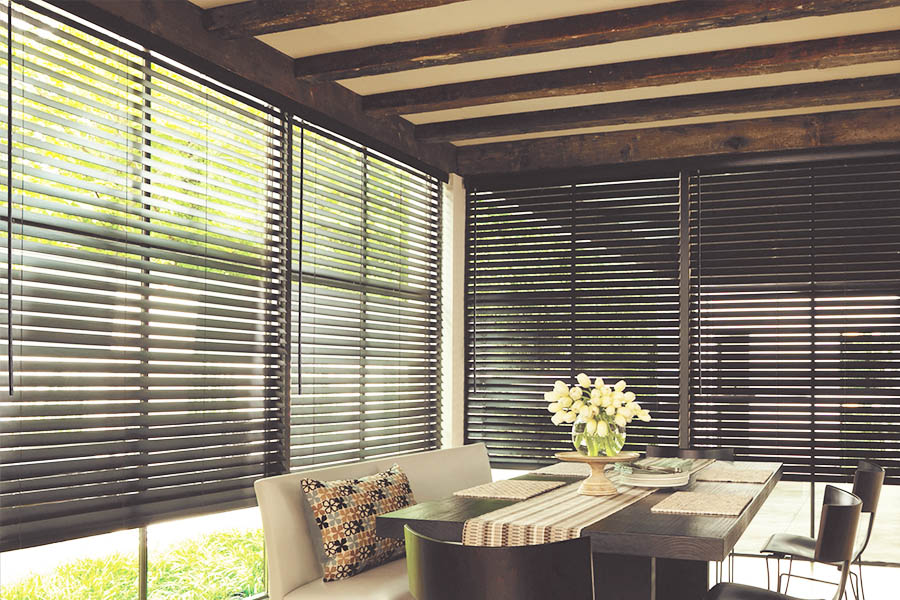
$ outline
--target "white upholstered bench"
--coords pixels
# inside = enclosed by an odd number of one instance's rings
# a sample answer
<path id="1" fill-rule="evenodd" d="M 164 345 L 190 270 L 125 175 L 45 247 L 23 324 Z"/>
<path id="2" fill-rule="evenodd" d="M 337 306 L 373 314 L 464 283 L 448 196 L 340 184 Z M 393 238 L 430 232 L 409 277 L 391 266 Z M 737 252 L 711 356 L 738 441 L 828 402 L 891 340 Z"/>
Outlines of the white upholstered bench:
<path id="1" fill-rule="evenodd" d="M 309 510 L 300 487 L 300 479 L 308 477 L 326 481 L 371 475 L 388 469 L 395 462 L 406 473 L 417 503 L 449 496 L 455 491 L 491 481 L 491 473 L 486 450 L 482 443 L 466 446 L 372 460 L 314 470 L 310 470 L 257 480 L 255 488 L 262 519 L 267 557 L 269 599 L 274 600 L 338 600 L 346 599 L 409 600 L 405 559 L 399 559 L 366 571 L 348 579 L 324 583 L 320 561 L 321 543 L 317 527 L 307 519 Z"/>

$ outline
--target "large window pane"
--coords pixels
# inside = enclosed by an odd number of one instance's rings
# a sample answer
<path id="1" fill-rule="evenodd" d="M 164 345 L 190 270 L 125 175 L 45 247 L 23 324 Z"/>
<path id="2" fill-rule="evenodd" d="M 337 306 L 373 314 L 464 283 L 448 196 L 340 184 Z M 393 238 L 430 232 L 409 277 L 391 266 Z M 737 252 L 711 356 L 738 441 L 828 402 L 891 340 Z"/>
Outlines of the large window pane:
<path id="1" fill-rule="evenodd" d="M 295 122 L 293 133 L 293 293 L 294 373 L 291 382 L 291 466 L 298 468 L 429 449 L 436 446 L 439 359 L 438 340 L 439 189 L 435 180 L 362 147 L 305 123 Z"/>
<path id="2" fill-rule="evenodd" d="M 128 530 L 8 552 L 0 553 L 0 597 L 4 600 L 136 600 L 138 596 L 138 530 Z"/>
<path id="3" fill-rule="evenodd" d="M 678 177 L 598 180 L 586 184 L 533 188 L 484 188 L 468 192 L 468 240 L 466 429 L 469 442 L 486 442 L 494 466 L 524 466 L 552 462 L 554 453 L 571 447 L 571 429 L 552 425 L 543 396 L 556 379 L 571 380 L 579 371 L 613 380 L 626 379 L 643 406 L 650 409 L 655 420 L 647 424 L 634 422 L 628 429 L 628 446 L 638 450 L 648 443 L 676 443 L 678 432 Z"/>
<path id="4" fill-rule="evenodd" d="M 34 5 L 14 4 L 13 167 L 12 329 L 14 345 L 13 396 L 0 401 L 2 502 L 2 549 L 21 548 L 150 523 L 157 520 L 253 505 L 253 480 L 279 471 L 284 330 L 278 326 L 287 249 L 281 242 L 282 164 L 280 115 L 273 107 L 225 88 L 126 41 Z M 4 310 L 1 348 L 5 355 L 8 313 Z"/>
<path id="5" fill-rule="evenodd" d="M 201 598 L 205 600 L 233 600 L 255 596 L 265 591 L 265 568 L 261 522 L 259 510 L 253 508 L 161 523 L 148 527 L 148 599 L 153 600 L 164 600 L 184 598 Z"/>

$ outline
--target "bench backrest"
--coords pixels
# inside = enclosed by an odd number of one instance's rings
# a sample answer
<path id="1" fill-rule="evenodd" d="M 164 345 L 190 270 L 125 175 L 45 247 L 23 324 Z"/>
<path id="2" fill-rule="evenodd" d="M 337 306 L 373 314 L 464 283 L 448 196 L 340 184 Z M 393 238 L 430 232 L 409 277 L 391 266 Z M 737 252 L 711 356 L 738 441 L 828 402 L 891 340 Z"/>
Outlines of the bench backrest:
<path id="1" fill-rule="evenodd" d="M 421 502 L 449 496 L 455 491 L 491 481 L 491 472 L 486 450 L 483 443 L 465 446 L 378 459 L 282 475 L 259 480 L 254 484 L 263 525 L 267 559 L 269 599 L 281 600 L 287 593 L 322 576 L 319 533 L 314 522 L 307 518 L 311 513 L 300 487 L 300 480 L 307 477 L 326 481 L 359 477 L 384 471 L 396 463 L 408 476 L 416 501 Z"/>

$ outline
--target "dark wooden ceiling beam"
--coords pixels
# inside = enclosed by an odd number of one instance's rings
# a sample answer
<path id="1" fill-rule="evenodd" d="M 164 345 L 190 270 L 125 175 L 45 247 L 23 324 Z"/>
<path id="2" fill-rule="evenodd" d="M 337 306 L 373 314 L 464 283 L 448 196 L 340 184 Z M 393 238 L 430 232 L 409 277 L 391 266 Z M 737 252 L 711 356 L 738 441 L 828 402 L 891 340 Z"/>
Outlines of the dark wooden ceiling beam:
<path id="1" fill-rule="evenodd" d="M 415 10 L 459 2 L 464 0 L 251 0 L 244 2 L 221 6 L 205 10 L 203 16 L 204 25 L 208 31 L 215 32 L 228 39 L 246 38 L 270 33 L 307 28 L 314 26 Z"/>
<path id="2" fill-rule="evenodd" d="M 719 123 L 655 128 L 620 132 L 578 135 L 460 147 L 458 154 L 459 173 L 465 176 L 524 173 L 534 171 L 573 169 L 611 164 L 808 149 L 831 148 L 869 144 L 900 144 L 900 107 L 891 107 L 772 118 L 743 120 Z"/>
<path id="3" fill-rule="evenodd" d="M 363 107 L 368 112 L 381 115 L 416 113 L 538 98 L 574 95 L 742 76 L 749 76 L 810 69 L 821 69 L 897 59 L 900 54 L 900 31 L 885 32 L 676 56 L 481 80 L 376 94 L 363 97 Z"/>
<path id="4" fill-rule="evenodd" d="M 810 108 L 815 113 L 815 108 L 849 103 L 900 99 L 900 75 L 879 76 L 780 86 L 776 86 L 613 103 L 433 123 L 416 126 L 415 135 L 419 141 L 431 143 L 570 129 L 654 122 L 704 116 L 802 108 Z"/>
<path id="5" fill-rule="evenodd" d="M 394 43 L 299 58 L 294 63 L 296 76 L 304 78 L 333 80 L 396 72 L 406 70 L 618 42 L 664 35 L 817 16 L 821 16 L 900 6 L 899 0 L 732 0 L 726 3 L 719 0 L 681 1 L 518 24 L 426 39 Z"/>

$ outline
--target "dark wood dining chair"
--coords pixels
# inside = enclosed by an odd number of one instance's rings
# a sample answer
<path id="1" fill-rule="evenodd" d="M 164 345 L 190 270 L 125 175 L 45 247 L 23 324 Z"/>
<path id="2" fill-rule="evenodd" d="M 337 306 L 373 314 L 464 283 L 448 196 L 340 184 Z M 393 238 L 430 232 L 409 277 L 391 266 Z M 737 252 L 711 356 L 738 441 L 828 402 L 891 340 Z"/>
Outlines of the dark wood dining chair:
<path id="1" fill-rule="evenodd" d="M 862 503 L 861 513 L 867 515 L 867 531 L 863 542 L 855 549 L 852 561 L 857 563 L 859 574 L 851 572 L 851 589 L 858 600 L 864 599 L 864 590 L 862 580 L 862 556 L 871 538 L 875 516 L 885 476 L 884 468 L 870 461 L 859 461 L 854 476 L 853 493 L 861 499 Z M 791 577 L 817 581 L 821 580 L 791 574 L 792 559 L 813 560 L 815 555 L 816 539 L 806 536 L 779 533 L 771 536 L 760 552 L 767 555 L 767 570 L 769 557 L 779 559 L 788 558 L 790 562 L 787 573 L 778 573 L 777 588 L 780 592 L 782 577 L 786 577 L 785 593 L 788 589 Z"/>
<path id="2" fill-rule="evenodd" d="M 674 458 L 697 459 L 711 459 L 727 461 L 734 461 L 734 448 L 722 448 L 718 447 L 700 448 L 682 448 L 671 446 L 646 446 L 646 456 L 649 458 Z"/>
<path id="3" fill-rule="evenodd" d="M 834 600 L 840 600 L 845 592 L 850 565 L 854 555 L 854 544 L 863 502 L 858 496 L 829 484 L 825 490 L 825 496 L 821 514 L 819 531 L 815 543 L 813 560 L 821 563 L 838 564 L 841 574 Z M 789 596 L 763 588 L 731 583 L 719 583 L 708 592 L 703 600 L 794 600 Z"/>
<path id="4" fill-rule="evenodd" d="M 416 600 L 549 600 L 562 597 L 572 600 L 593 600 L 593 579 L 590 540 L 586 537 L 540 545 L 501 547 L 466 546 L 459 543 L 436 540 L 417 533 L 407 525 L 404 529 L 406 545 L 406 557 L 410 592 Z"/>

